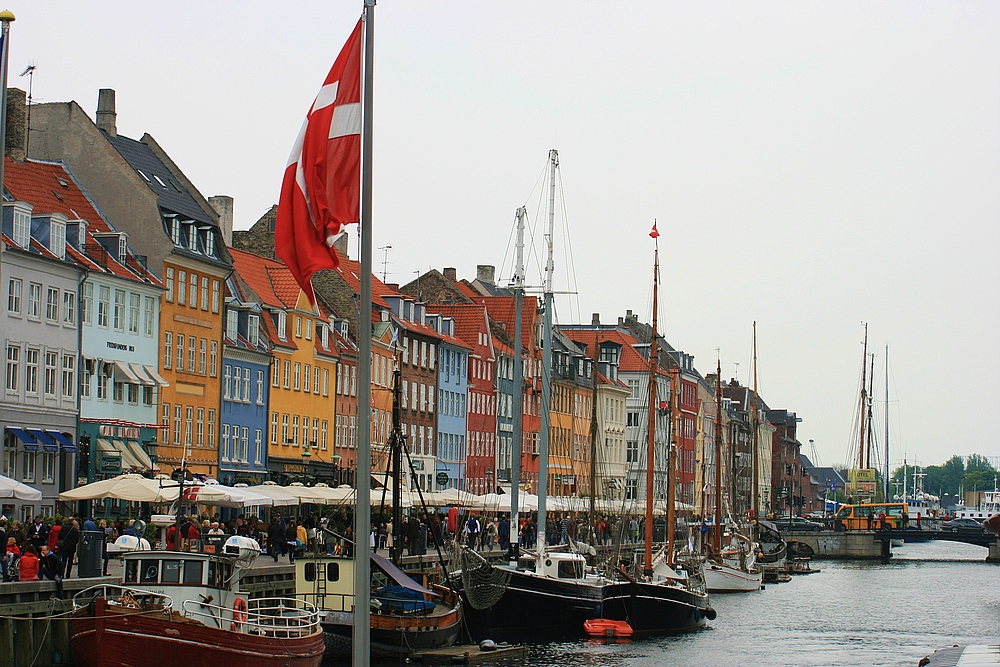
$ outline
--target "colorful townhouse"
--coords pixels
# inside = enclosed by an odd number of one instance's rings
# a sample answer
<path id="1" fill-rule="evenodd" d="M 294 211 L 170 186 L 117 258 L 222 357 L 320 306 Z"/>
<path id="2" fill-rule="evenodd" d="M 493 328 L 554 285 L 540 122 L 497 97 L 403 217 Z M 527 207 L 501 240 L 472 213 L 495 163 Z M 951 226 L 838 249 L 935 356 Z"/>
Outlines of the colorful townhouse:
<path id="1" fill-rule="evenodd" d="M 166 288 L 161 297 L 158 338 L 161 355 L 160 374 L 169 385 L 160 389 L 160 419 L 164 437 L 157 444 L 157 459 L 164 472 L 171 473 L 184 465 L 190 472 L 218 475 L 219 416 L 221 397 L 221 349 L 223 338 L 223 283 L 232 270 L 225 242 L 231 231 L 231 215 L 220 216 L 150 134 L 136 140 L 117 134 L 115 91 L 104 89 L 99 92 L 95 123 L 75 102 L 32 105 L 30 156 L 47 160 L 62 160 L 67 164 L 117 231 L 125 233 L 134 250 L 144 256 L 150 269 L 162 277 Z M 215 203 L 231 214 L 231 200 L 223 198 Z"/>
<path id="2" fill-rule="evenodd" d="M 357 396 L 358 346 L 351 336 L 347 319 L 331 318 L 331 333 L 336 343 L 339 354 L 337 365 L 335 395 L 336 412 L 335 417 L 334 453 L 331 459 L 334 465 L 334 480 L 337 485 L 346 484 L 354 486 L 356 482 L 357 460 L 357 425 L 358 405 Z"/>
<path id="3" fill-rule="evenodd" d="M 271 355 L 270 386 L 266 404 L 269 414 L 266 460 L 266 468 L 271 479 L 285 484 L 296 481 L 335 483 L 331 428 L 336 412 L 336 394 L 330 389 L 336 385 L 337 351 L 331 339 L 327 313 L 317 305 L 311 304 L 286 266 L 279 261 L 232 249 L 233 264 L 239 288 L 247 301 L 253 301 L 260 305 L 262 324 L 270 344 Z"/>

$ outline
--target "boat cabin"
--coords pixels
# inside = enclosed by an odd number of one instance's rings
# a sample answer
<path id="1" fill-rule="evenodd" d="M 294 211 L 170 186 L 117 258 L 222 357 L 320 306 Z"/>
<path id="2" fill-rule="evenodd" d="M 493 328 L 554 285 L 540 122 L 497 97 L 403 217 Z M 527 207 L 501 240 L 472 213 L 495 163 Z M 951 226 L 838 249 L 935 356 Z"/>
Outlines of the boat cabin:
<path id="1" fill-rule="evenodd" d="M 579 553 L 559 552 L 548 552 L 542 561 L 538 562 L 535 556 L 527 554 L 521 556 L 518 562 L 517 569 L 524 571 L 533 571 L 540 575 L 557 579 L 584 579 L 587 571 L 587 565 L 585 557 Z"/>
<path id="2" fill-rule="evenodd" d="M 239 595 L 240 568 L 236 568 L 235 559 L 217 555 L 189 552 L 157 551 L 142 551 L 125 554 L 123 582 L 125 586 L 170 596 L 177 604 L 184 600 L 196 600 L 210 598 L 215 604 L 228 605 Z"/>

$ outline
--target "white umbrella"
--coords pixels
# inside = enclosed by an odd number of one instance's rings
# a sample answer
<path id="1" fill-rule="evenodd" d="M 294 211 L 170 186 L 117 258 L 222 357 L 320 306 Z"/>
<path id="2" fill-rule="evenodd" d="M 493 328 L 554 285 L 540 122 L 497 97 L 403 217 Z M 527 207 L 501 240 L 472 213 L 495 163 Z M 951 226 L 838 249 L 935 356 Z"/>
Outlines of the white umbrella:
<path id="1" fill-rule="evenodd" d="M 264 484 L 246 487 L 246 490 L 271 498 L 273 502 L 273 506 L 290 506 L 300 504 L 300 499 L 296 496 L 290 493 L 283 487 L 271 482 L 265 482 Z"/>
<path id="2" fill-rule="evenodd" d="M 329 504 L 323 493 L 316 490 L 315 487 L 307 487 L 300 482 L 296 482 L 281 488 L 298 498 L 302 503 L 325 504 Z"/>
<path id="3" fill-rule="evenodd" d="M 227 507 L 270 506 L 274 504 L 273 498 L 251 491 L 247 488 L 237 488 L 214 484 L 185 486 L 184 493 L 185 500 L 199 504 Z"/>
<path id="4" fill-rule="evenodd" d="M 433 493 L 435 500 L 440 502 L 444 505 L 450 505 L 466 507 L 471 507 L 478 497 L 471 493 L 453 488 Z"/>
<path id="5" fill-rule="evenodd" d="M 484 510 L 507 512 L 511 512 L 511 494 L 503 494 L 489 493 L 482 496 L 475 496 L 472 502 L 473 507 Z M 538 496 L 533 494 L 523 492 L 518 494 L 518 512 L 536 511 L 538 508 Z"/>
<path id="6" fill-rule="evenodd" d="M 110 479 L 91 483 L 59 494 L 59 499 L 63 501 L 75 501 L 103 499 L 107 498 L 135 502 L 167 503 L 176 500 L 178 493 L 178 486 L 176 482 L 165 480 L 154 480 L 135 474 L 126 474 Z"/>
<path id="7" fill-rule="evenodd" d="M 4 476 L 0 476 L 0 498 L 12 498 L 22 500 L 36 501 L 42 499 L 42 495 L 41 491 L 10 478 Z"/>

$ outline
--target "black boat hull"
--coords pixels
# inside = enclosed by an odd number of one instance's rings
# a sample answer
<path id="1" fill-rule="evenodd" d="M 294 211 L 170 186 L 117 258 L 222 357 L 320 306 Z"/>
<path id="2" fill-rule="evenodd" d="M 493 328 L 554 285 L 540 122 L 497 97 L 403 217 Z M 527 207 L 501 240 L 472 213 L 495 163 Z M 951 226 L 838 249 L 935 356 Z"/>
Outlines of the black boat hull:
<path id="1" fill-rule="evenodd" d="M 607 587 L 603 603 L 603 618 L 628 622 L 636 635 L 680 633 L 699 629 L 715 616 L 707 595 L 678 587 L 644 582 L 622 582 Z"/>

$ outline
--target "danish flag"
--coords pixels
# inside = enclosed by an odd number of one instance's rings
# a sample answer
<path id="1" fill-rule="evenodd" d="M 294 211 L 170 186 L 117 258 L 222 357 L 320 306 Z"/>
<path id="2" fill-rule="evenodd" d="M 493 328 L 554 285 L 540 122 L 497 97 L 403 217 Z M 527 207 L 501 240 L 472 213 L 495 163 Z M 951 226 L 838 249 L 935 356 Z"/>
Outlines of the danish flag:
<path id="1" fill-rule="evenodd" d="M 316 303 L 310 280 L 315 271 L 337 268 L 339 262 L 333 244 L 343 225 L 360 222 L 361 112 L 361 20 L 357 25 L 335 61 L 309 111 L 293 146 L 284 175 L 275 224 L 275 246 L 277 257 L 284 261 L 311 302 Z"/>

